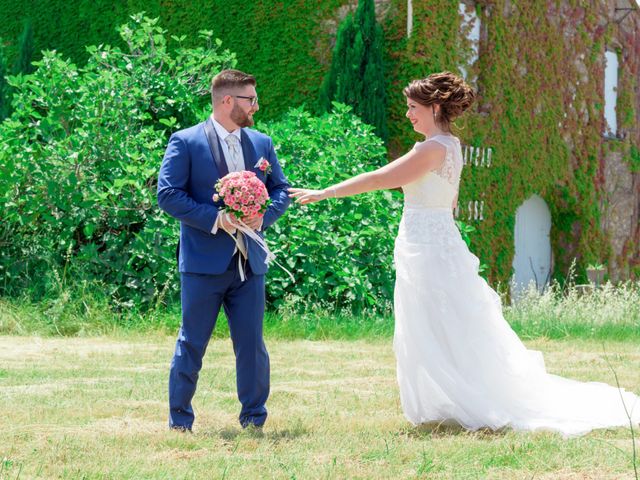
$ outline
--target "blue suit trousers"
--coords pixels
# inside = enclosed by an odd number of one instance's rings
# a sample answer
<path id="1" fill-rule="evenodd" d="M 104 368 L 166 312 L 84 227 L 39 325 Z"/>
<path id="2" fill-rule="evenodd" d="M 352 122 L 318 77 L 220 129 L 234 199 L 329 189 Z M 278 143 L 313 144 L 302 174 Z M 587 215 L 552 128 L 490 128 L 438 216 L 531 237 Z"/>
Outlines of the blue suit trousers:
<path id="1" fill-rule="evenodd" d="M 186 273 L 181 274 L 182 323 L 171 365 L 169 383 L 170 427 L 191 429 L 195 416 L 191 401 L 195 393 L 204 355 L 221 307 L 223 307 L 227 317 L 236 360 L 236 378 L 238 398 L 241 404 L 240 423 L 244 428 L 250 424 L 262 427 L 267 417 L 266 403 L 270 388 L 270 372 L 269 357 L 263 339 L 263 323 L 265 299 L 265 286 L 264 275 L 255 275 L 246 262 L 246 280 L 242 282 L 239 274 L 237 256 L 234 256 L 227 271 L 219 275 Z"/>

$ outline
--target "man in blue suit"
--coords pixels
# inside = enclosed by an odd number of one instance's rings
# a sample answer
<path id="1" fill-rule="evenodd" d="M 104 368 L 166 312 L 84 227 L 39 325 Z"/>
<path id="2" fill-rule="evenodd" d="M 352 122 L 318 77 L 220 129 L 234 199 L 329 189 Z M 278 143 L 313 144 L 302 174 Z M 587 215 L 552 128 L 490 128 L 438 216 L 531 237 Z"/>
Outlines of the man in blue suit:
<path id="1" fill-rule="evenodd" d="M 259 109 L 255 77 L 236 70 L 224 70 L 214 77 L 211 86 L 213 113 L 204 123 L 176 132 L 171 136 L 159 173 L 157 194 L 159 207 L 180 221 L 179 267 L 181 281 L 182 323 L 171 365 L 169 383 L 169 426 L 174 429 L 191 431 L 195 416 L 191 402 L 195 392 L 202 361 L 220 309 L 224 308 L 227 317 L 236 360 L 237 392 L 242 406 L 239 418 L 242 427 L 263 425 L 268 414 L 265 406 L 269 393 L 269 358 L 263 339 L 263 321 L 265 298 L 266 253 L 251 238 L 243 237 L 247 257 L 238 252 L 233 235 L 237 235 L 234 218 L 221 210 L 222 205 L 213 201 L 214 184 L 231 171 L 252 170 L 265 184 L 272 202 L 262 218 L 248 221 L 247 225 L 260 235 L 284 213 L 290 202 L 287 193 L 289 186 L 276 157 L 271 138 L 247 127 L 253 126 L 253 114 Z M 271 166 L 266 172 L 257 167 L 264 158 Z"/>

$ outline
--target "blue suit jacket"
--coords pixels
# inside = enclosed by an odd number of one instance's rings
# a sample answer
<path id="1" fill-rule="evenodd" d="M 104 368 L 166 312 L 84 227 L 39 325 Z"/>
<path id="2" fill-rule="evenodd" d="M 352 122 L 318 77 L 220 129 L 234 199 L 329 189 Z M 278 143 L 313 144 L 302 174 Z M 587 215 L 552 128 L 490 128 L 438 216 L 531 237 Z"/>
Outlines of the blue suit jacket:
<path id="1" fill-rule="evenodd" d="M 180 221 L 179 271 L 204 274 L 220 274 L 226 271 L 235 248 L 235 241 L 223 229 L 213 236 L 211 231 L 223 202 L 214 203 L 215 183 L 229 172 L 211 119 L 201 124 L 176 132 L 171 136 L 159 173 L 157 195 L 159 207 Z M 241 132 L 241 142 L 246 170 L 253 171 L 265 183 L 272 202 L 264 214 L 263 230 L 269 227 L 284 213 L 290 202 L 287 191 L 289 186 L 276 157 L 271 138 L 254 130 L 243 128 Z M 265 254 L 253 240 L 246 239 L 249 261 L 252 271 L 258 275 L 266 273 Z M 262 156 L 271 164 L 272 170 L 267 176 L 254 166 Z"/>

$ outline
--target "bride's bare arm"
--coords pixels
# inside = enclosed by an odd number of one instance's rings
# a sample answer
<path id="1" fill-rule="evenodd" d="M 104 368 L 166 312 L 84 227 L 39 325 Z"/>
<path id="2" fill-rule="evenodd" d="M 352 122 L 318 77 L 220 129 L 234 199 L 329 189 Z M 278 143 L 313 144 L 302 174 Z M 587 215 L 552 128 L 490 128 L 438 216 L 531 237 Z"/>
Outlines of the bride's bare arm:
<path id="1" fill-rule="evenodd" d="M 374 171 L 361 174 L 345 181 L 321 190 L 313 190 L 297 188 L 289 188 L 290 196 L 296 198 L 299 203 L 304 204 L 316 202 L 328 198 L 334 198 L 351 196 L 371 191 L 378 190 L 397 188 L 417 180 L 429 171 L 437 169 L 443 163 L 447 148 L 434 142 L 430 142 L 413 149 L 398 159 Z"/>

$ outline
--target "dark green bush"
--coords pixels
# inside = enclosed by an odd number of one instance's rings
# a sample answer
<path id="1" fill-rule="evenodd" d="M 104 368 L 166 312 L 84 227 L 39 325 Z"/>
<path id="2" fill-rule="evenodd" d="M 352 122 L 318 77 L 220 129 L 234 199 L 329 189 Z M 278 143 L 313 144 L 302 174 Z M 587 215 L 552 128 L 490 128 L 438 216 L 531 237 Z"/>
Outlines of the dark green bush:
<path id="1" fill-rule="evenodd" d="M 0 294 L 17 294 L 27 290 L 37 298 L 68 278 L 92 281 L 108 286 L 108 294 L 117 300 L 143 302 L 158 298 L 163 290 L 175 286 L 176 268 L 174 254 L 178 224 L 156 207 L 155 193 L 157 173 L 170 131 L 202 121 L 211 110 L 207 91 L 211 76 L 221 69 L 235 65 L 235 56 L 211 41 L 210 34 L 201 33 L 205 46 L 193 49 L 179 48 L 170 54 L 166 47 L 165 31 L 154 20 L 137 15 L 119 29 L 128 51 L 108 46 L 88 47 L 90 58 L 86 66 L 80 69 L 54 52 L 46 52 L 33 74 L 8 78 L 15 91 L 13 114 L 0 125 L 0 211 L 2 215 L 0 234 Z"/>
<path id="2" fill-rule="evenodd" d="M 387 191 L 371 193 L 344 199 L 330 200 L 304 207 L 293 205 L 268 233 L 268 240 L 279 262 L 293 274 L 295 282 L 275 264 L 270 272 L 267 289 L 271 301 L 278 306 L 284 301 L 294 305 L 318 305 L 330 308 L 349 308 L 356 311 L 373 308 L 386 311 L 393 296 L 393 244 L 401 212 L 401 199 L 398 193 Z M 372 170 L 386 163 L 386 155 L 382 140 L 375 135 L 373 127 L 365 124 L 352 113 L 351 108 L 335 103 L 334 112 L 317 118 L 301 109 L 294 109 L 280 121 L 262 127 L 273 138 L 279 158 L 292 185 L 313 188 L 324 187 L 362 172 Z"/>
<path id="3" fill-rule="evenodd" d="M 387 136 L 386 113 L 386 92 L 383 63 L 383 53 L 384 47 L 383 30 L 376 20 L 374 0 L 359 0 L 355 13 L 347 16 L 339 26 L 330 69 L 325 78 L 320 93 L 320 104 L 327 111 L 331 110 L 333 100 L 352 106 L 356 114 L 366 122 L 374 126 L 378 135 L 385 140 Z"/>
<path id="4" fill-rule="evenodd" d="M 0 209 L 3 219 L 0 235 L 1 294 L 29 294 L 36 299 L 90 285 L 124 305 L 143 305 L 160 299 L 167 292 L 174 299 L 178 291 L 174 251 L 179 223 L 157 209 L 155 198 L 155 181 L 168 136 L 174 130 L 200 122 L 209 113 L 208 82 L 217 70 L 235 65 L 235 56 L 211 43 L 210 34 L 202 34 L 207 47 L 166 51 L 165 32 L 152 20 L 138 16 L 119 30 L 129 51 L 107 46 L 89 47 L 90 60 L 80 69 L 54 52 L 46 52 L 33 74 L 8 78 L 15 92 L 13 114 L 0 125 Z M 385 309 L 393 293 L 392 245 L 401 203 L 391 192 L 377 193 L 306 208 L 293 207 L 268 235 L 281 263 L 294 273 L 295 283 L 275 265 L 269 277 L 269 297 L 274 305 L 302 298 L 309 304 L 360 309 L 370 306 Z M 321 186 L 386 163 L 383 142 L 345 106 L 335 104 L 336 112 L 317 119 L 302 110 L 292 110 L 283 120 L 264 126 L 276 143 L 287 174 L 295 185 Z"/>
<path id="5" fill-rule="evenodd" d="M 202 121 L 211 110 L 207 90 L 211 76 L 220 69 L 235 66 L 235 56 L 211 41 L 210 33 L 202 32 L 204 46 L 196 49 L 179 48 L 172 53 L 166 49 L 166 32 L 153 20 L 137 15 L 119 30 L 128 51 L 106 45 L 87 49 L 91 58 L 82 69 L 54 52 L 45 52 L 32 74 L 8 77 L 15 94 L 13 114 L 0 124 L 0 211 L 3 221 L 0 230 L 0 294 L 62 299 L 75 289 L 101 292 L 121 305 L 142 306 L 161 300 L 165 294 L 176 300 L 178 291 L 174 251 L 179 223 L 157 209 L 155 195 L 157 173 L 169 133 Z M 294 275 L 294 281 L 276 264 L 269 275 L 268 294 L 271 305 L 305 306 L 387 311 L 393 290 L 393 242 L 400 214 L 401 202 L 398 193 L 380 192 L 305 207 L 293 206 L 268 234 L 268 239 L 279 260 Z M 320 187 L 385 164 L 386 154 L 382 140 L 347 107 L 334 103 L 334 112 L 315 117 L 300 108 L 292 110 L 282 120 L 258 127 L 272 136 L 286 173 L 294 185 Z"/>
<path id="6" fill-rule="evenodd" d="M 10 97 L 9 86 L 6 79 L 6 75 L 8 74 L 7 67 L 7 59 L 4 44 L 2 38 L 0 38 L 0 122 L 9 115 L 10 109 Z"/>
<path id="7" fill-rule="evenodd" d="M 22 73 L 25 74 L 32 73 L 34 69 L 32 64 L 34 53 L 34 37 L 32 24 L 30 20 L 26 20 L 21 34 L 18 41 L 18 55 L 15 61 L 13 69 L 13 73 L 17 75 Z"/>

